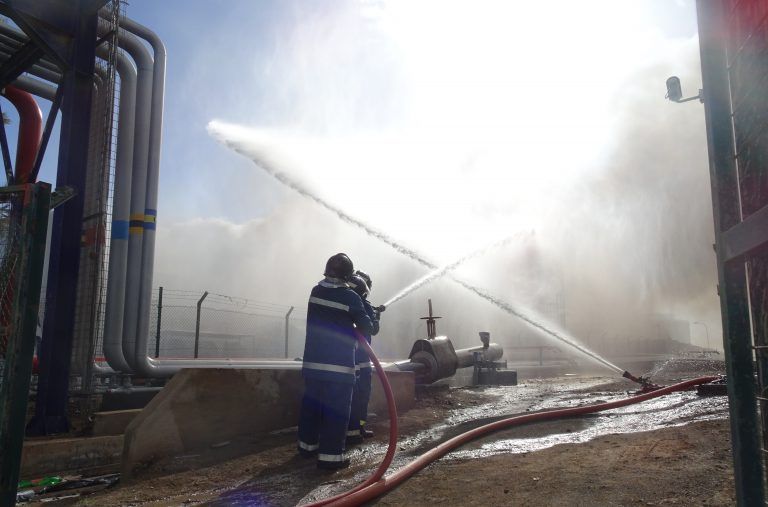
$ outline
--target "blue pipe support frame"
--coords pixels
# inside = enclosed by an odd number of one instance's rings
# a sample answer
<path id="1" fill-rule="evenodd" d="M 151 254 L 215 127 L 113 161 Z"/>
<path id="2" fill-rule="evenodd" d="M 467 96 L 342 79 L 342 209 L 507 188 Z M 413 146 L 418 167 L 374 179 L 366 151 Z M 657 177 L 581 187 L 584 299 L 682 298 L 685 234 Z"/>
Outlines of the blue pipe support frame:
<path id="1" fill-rule="evenodd" d="M 35 413 L 27 428 L 27 435 L 40 435 L 62 433 L 69 430 L 68 409 L 68 394 L 71 353 L 75 322 L 75 309 L 80 256 L 81 225 L 84 206 L 84 194 L 89 142 L 97 25 L 97 12 L 78 16 L 72 35 L 71 58 L 60 83 L 63 88 L 57 182 L 57 187 L 71 186 L 78 194 L 54 212 L 51 242 L 43 335 L 40 358 L 40 368 Z"/>
<path id="2" fill-rule="evenodd" d="M 728 257 L 727 233 L 741 222 L 738 175 L 736 167 L 726 45 L 729 33 L 726 18 L 730 3 L 722 0 L 697 0 L 702 75 L 717 257 L 719 290 L 723 327 L 723 341 L 727 375 L 735 486 L 737 502 L 741 506 L 764 505 L 763 459 L 760 442 L 760 427 L 757 412 L 755 371 L 751 339 L 750 317 L 744 257 Z"/>

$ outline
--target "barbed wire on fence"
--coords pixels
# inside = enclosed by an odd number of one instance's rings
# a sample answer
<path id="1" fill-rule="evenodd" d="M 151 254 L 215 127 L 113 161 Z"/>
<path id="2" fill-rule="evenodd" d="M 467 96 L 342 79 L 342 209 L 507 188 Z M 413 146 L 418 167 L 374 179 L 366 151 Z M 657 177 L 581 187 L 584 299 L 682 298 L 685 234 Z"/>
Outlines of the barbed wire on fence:
<path id="1" fill-rule="evenodd" d="M 305 330 L 306 308 L 299 308 L 288 305 L 211 292 L 176 289 L 158 288 L 153 293 L 148 351 L 151 356 L 163 358 L 193 358 L 197 349 L 197 358 L 270 358 L 297 357 L 302 353 Z"/>

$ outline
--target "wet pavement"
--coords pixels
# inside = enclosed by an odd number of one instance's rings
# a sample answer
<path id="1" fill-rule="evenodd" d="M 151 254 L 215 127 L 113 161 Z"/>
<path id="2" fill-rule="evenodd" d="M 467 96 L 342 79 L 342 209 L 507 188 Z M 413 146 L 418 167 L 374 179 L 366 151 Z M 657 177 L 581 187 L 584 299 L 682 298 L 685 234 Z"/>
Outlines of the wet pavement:
<path id="1" fill-rule="evenodd" d="M 629 394 L 618 389 L 616 380 L 603 377 L 568 377 L 533 381 L 516 386 L 454 389 L 441 395 L 447 398 L 447 409 L 439 419 L 431 422 L 428 428 L 407 428 L 398 439 L 398 451 L 390 470 L 398 469 L 423 452 L 454 436 L 474 428 L 509 416 L 549 409 L 588 405 L 626 398 Z M 442 460 L 470 460 L 508 453 L 528 453 L 561 444 L 587 442 L 607 435 L 648 431 L 700 421 L 728 418 L 727 397 L 699 397 L 695 391 L 674 393 L 635 405 L 590 415 L 531 424 L 500 431 L 472 442 L 445 456 Z M 305 460 L 295 457 L 221 494 L 211 505 L 292 505 L 311 502 L 348 490 L 363 481 L 371 474 L 386 453 L 387 443 L 377 439 L 349 450 L 353 465 L 348 471 L 332 474 L 316 470 L 314 460 Z M 385 434 L 385 425 L 379 422 L 379 434 Z M 625 382 L 626 389 L 635 387 Z"/>

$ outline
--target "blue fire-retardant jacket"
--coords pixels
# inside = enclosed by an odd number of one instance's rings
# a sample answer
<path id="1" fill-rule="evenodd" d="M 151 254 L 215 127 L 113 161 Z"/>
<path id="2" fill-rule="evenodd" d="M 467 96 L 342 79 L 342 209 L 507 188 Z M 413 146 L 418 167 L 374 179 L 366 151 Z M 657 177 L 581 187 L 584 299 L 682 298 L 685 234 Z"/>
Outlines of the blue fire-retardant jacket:
<path id="1" fill-rule="evenodd" d="M 355 380 L 355 352 L 357 344 L 356 333 L 369 334 L 373 331 L 373 324 L 359 295 L 340 280 L 326 278 L 312 289 L 308 303 L 307 320 L 307 328 L 302 372 L 304 377 L 352 384 Z"/>
<path id="2" fill-rule="evenodd" d="M 363 299 L 362 301 L 367 313 L 371 320 L 373 325 L 370 334 L 363 334 L 366 340 L 370 345 L 371 341 L 371 337 L 374 336 L 378 333 L 380 328 L 379 323 L 380 317 L 379 313 L 367 300 Z M 359 346 L 356 351 L 355 358 L 355 364 L 358 369 L 370 367 L 370 359 L 367 353 L 363 347 Z"/>

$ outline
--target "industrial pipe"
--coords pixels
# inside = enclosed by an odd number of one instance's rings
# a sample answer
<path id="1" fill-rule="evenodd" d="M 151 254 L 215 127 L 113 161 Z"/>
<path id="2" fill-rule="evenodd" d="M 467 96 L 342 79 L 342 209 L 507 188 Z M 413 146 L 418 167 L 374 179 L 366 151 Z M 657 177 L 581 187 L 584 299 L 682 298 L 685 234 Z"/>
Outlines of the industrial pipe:
<path id="1" fill-rule="evenodd" d="M 592 405 L 560 409 L 555 409 L 512 417 L 481 426 L 452 438 L 421 455 L 394 473 L 364 488 L 356 488 L 326 500 L 314 503 L 308 506 L 331 505 L 336 507 L 358 506 L 388 492 L 431 463 L 458 447 L 470 441 L 493 432 L 523 424 L 589 414 L 622 407 L 641 402 L 674 392 L 688 389 L 697 385 L 708 383 L 721 378 L 717 376 L 707 376 L 683 382 L 644 394 L 619 400 Z"/>
<path id="2" fill-rule="evenodd" d="M 111 231 L 103 339 L 103 349 L 106 360 L 113 369 L 126 373 L 134 372 L 128 362 L 123 348 L 124 326 L 124 313 L 126 298 L 125 290 L 127 271 L 131 185 L 134 161 L 134 148 L 137 80 L 137 70 L 128 57 L 119 52 L 116 63 L 116 70 L 120 78 L 120 91 L 118 124 Z"/>
<path id="3" fill-rule="evenodd" d="M 152 376 L 157 373 L 147 352 L 149 336 L 149 321 L 154 265 L 160 160 L 162 137 L 166 60 L 166 50 L 162 41 L 152 30 L 129 19 L 121 19 L 121 26 L 149 43 L 153 50 L 154 61 L 152 79 L 152 94 L 150 116 L 150 143 L 148 149 L 143 229 L 138 315 L 134 361 L 139 371 Z"/>
<path id="4" fill-rule="evenodd" d="M 56 93 L 56 88 L 39 80 L 22 75 L 17 78 L 12 83 L 15 87 L 50 101 L 54 100 Z"/>
<path id="5" fill-rule="evenodd" d="M 42 136 L 42 113 L 32 94 L 10 85 L 5 87 L 2 93 L 14 106 L 17 110 L 19 115 L 19 123 L 14 182 L 16 184 L 34 183 L 30 179 L 35 163 Z"/>
<path id="6" fill-rule="evenodd" d="M 128 231 L 135 128 L 137 72 L 131 60 L 122 53 L 117 53 L 116 67 L 121 86 L 117 142 L 113 210 L 112 240 L 110 250 L 110 257 L 104 339 L 104 351 L 108 364 L 115 370 L 131 374 L 132 370 L 125 359 L 122 348 L 123 326 L 123 313 L 125 301 L 125 287 Z M 55 97 L 56 89 L 40 81 L 21 75 L 15 82 L 27 90 L 50 100 Z M 51 74 L 56 66 L 42 59 L 40 65 L 29 68 L 29 74 L 59 82 L 61 78 L 60 74 Z M 29 41 L 24 34 L 11 28 L 0 25 L 0 34 L 21 45 Z M 97 55 L 104 60 L 108 58 L 107 49 L 101 45 L 97 50 Z M 100 373 L 115 373 L 109 368 L 97 364 L 93 367 Z M 105 82 L 107 77 L 102 68 L 96 67 L 96 77 Z M 149 94 L 152 80 L 147 80 L 144 84 L 145 93 Z M 148 99 L 143 107 L 149 107 Z"/>
<path id="7" fill-rule="evenodd" d="M 137 353 L 137 323 L 139 316 L 139 301 L 141 285 L 141 261 L 144 226 L 145 193 L 147 172 L 147 162 L 149 141 L 152 73 L 152 60 L 147 49 L 135 36 L 121 31 L 118 38 L 119 44 L 134 60 L 137 70 L 137 80 L 132 172 L 130 196 L 130 211 L 128 229 L 128 240 L 127 265 L 125 281 L 125 299 L 122 334 L 122 343 L 123 355 L 134 372 L 139 371 L 134 359 Z M 142 352 L 146 356 L 146 345 Z"/>
<path id="8" fill-rule="evenodd" d="M 503 348 L 499 345 L 495 343 L 490 343 L 487 347 L 483 346 L 479 346 L 463 349 L 456 350 L 457 364 L 457 368 L 462 368 L 474 366 L 476 361 L 476 354 L 482 354 L 482 360 L 490 362 L 499 360 L 503 355 Z"/>

